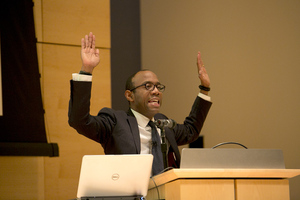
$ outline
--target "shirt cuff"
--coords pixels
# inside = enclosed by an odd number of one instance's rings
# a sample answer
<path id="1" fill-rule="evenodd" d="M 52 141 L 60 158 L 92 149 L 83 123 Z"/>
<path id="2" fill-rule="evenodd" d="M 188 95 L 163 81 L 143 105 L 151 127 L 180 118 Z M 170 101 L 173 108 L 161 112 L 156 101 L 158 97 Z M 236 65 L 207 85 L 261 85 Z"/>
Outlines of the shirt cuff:
<path id="1" fill-rule="evenodd" d="M 207 101 L 210 101 L 211 103 L 211 97 L 206 95 L 202 93 L 199 93 L 198 96 L 203 99 Z"/>
<path id="2" fill-rule="evenodd" d="M 73 73 L 72 76 L 72 80 L 75 81 L 87 81 L 91 82 L 92 80 L 92 76 L 90 75 L 85 75 L 77 73 Z"/>

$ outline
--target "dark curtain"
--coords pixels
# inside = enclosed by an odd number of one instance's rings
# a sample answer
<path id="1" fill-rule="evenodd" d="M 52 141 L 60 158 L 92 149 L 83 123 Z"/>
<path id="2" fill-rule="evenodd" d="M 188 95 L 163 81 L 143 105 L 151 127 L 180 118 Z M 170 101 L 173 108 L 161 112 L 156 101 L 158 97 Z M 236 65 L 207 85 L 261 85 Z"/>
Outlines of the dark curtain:
<path id="1" fill-rule="evenodd" d="M 44 112 L 41 93 L 40 78 L 37 55 L 35 30 L 33 12 L 33 2 L 30 0 L 1 0 L 1 53 L 2 85 L 3 107 L 3 116 L 0 116 L 0 143 L 6 147 L 10 144 L 10 148 L 17 148 L 18 144 L 22 144 L 22 151 L 26 148 L 26 144 L 33 143 L 47 143 L 47 140 L 44 121 Z M 1 153 L 6 150 L 1 145 Z"/>

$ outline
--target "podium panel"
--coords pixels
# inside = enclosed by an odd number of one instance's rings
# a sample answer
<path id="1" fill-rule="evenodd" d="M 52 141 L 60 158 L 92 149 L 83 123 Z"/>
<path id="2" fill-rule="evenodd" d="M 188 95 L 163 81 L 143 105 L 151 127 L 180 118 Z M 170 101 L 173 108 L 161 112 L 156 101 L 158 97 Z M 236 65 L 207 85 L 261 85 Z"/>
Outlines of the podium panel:
<path id="1" fill-rule="evenodd" d="M 268 199 L 273 200 L 288 200 L 290 199 L 289 192 L 289 183 L 288 179 L 237 179 L 236 182 L 236 199 L 239 200 L 264 200 Z"/>
<path id="2" fill-rule="evenodd" d="M 210 179 L 181 179 L 176 181 L 171 182 L 159 187 L 160 199 L 180 200 L 187 199 L 208 200 L 206 199 L 217 200 L 234 200 L 234 180 L 224 179 L 220 180 Z M 156 188 L 154 188 L 148 191 L 147 199 L 158 199 L 158 196 Z"/>

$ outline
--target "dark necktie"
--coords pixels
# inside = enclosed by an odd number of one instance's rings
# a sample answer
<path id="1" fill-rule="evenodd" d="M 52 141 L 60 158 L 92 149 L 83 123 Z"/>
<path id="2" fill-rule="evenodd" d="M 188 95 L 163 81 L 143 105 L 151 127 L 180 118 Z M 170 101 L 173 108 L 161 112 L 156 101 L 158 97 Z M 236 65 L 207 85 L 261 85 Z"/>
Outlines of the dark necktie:
<path id="1" fill-rule="evenodd" d="M 159 174 L 164 169 L 163 158 L 161 150 L 161 142 L 155 125 L 153 121 L 149 121 L 148 125 L 151 127 L 152 143 L 152 153 L 154 158 L 153 159 L 152 172 L 153 176 Z"/>

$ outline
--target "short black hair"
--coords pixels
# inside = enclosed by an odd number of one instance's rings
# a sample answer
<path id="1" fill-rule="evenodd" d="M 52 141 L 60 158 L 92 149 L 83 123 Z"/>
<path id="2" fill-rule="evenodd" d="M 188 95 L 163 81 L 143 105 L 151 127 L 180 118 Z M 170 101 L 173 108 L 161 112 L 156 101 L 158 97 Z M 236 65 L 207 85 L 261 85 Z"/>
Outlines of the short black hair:
<path id="1" fill-rule="evenodd" d="M 134 88 L 135 86 L 133 84 L 132 80 L 135 75 L 139 72 L 144 71 L 151 71 L 147 69 L 143 69 L 139 71 L 138 71 L 127 78 L 126 85 L 125 86 L 125 90 L 130 90 Z"/>

